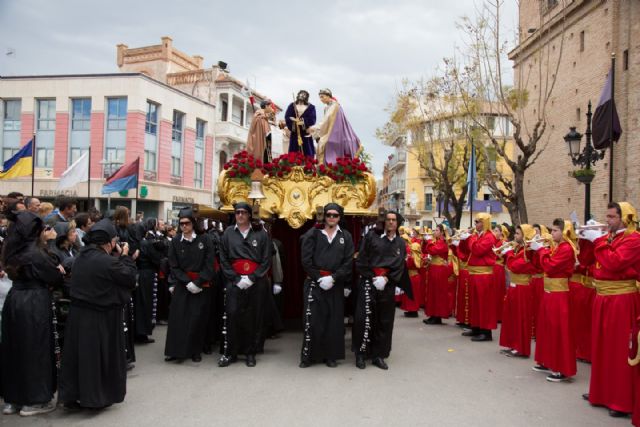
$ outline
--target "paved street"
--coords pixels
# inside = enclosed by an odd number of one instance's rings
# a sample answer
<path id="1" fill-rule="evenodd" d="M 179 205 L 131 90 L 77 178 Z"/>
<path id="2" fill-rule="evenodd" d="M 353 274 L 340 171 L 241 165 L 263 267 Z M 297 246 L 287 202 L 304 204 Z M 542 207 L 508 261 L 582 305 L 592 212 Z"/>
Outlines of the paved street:
<path id="1" fill-rule="evenodd" d="M 0 416 L 2 426 L 163 426 L 167 425 L 200 426 L 222 425 L 275 426 L 375 425 L 432 426 L 630 426 L 630 419 L 617 420 L 610 418 L 604 409 L 590 407 L 581 397 L 588 387 L 589 365 L 578 364 L 578 374 L 573 382 L 556 384 L 545 381 L 544 375 L 531 370 L 532 360 L 515 360 L 498 354 L 497 338 L 493 343 L 473 343 L 461 337 L 459 328 L 450 325 L 426 327 L 419 319 L 406 319 L 398 312 L 389 372 L 369 365 L 365 371 L 356 370 L 351 353 L 335 370 L 319 365 L 306 369 L 297 368 L 301 332 L 291 332 L 267 343 L 267 353 L 259 355 L 257 368 L 247 368 L 242 362 L 225 369 L 216 367 L 216 357 L 205 356 L 202 363 L 167 364 L 163 360 L 163 349 L 166 326 L 157 327 L 155 335 L 156 343 L 137 347 L 138 362 L 129 377 L 126 401 L 100 413 L 88 412 L 69 414 L 60 409 L 49 415 L 37 417 Z"/>

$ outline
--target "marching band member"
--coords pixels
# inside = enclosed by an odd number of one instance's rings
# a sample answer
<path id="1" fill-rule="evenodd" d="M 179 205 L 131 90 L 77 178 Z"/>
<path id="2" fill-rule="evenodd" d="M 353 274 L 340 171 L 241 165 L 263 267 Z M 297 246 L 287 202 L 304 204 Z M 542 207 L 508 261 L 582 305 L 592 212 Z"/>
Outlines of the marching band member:
<path id="1" fill-rule="evenodd" d="M 569 279 L 573 273 L 577 255 L 576 236 L 571 222 L 559 218 L 553 221 L 552 234 L 553 243 L 551 248 L 545 247 L 540 240 L 535 240 L 530 243 L 531 250 L 537 251 L 536 260 L 544 272 L 544 293 L 540 304 L 536 334 L 536 343 L 535 360 L 538 364 L 533 367 L 534 371 L 548 373 L 547 381 L 554 382 L 566 381 L 576 374 L 575 346 L 569 318 Z"/>
<path id="2" fill-rule="evenodd" d="M 599 231 L 591 230 L 582 232 L 584 238 L 594 241 L 594 254 L 596 262 L 593 271 L 594 284 L 597 292 L 594 300 L 592 326 L 592 364 L 589 394 L 584 396 L 593 405 L 607 406 L 610 416 L 621 417 L 633 411 L 633 372 L 627 361 L 627 353 L 630 335 L 635 321 L 640 314 L 640 297 L 636 283 L 640 250 L 640 234 L 636 233 L 637 215 L 635 208 L 629 202 L 609 203 L 607 214 L 608 234 L 601 236 Z"/>
<path id="3" fill-rule="evenodd" d="M 532 297 L 532 293 L 530 284 L 531 278 L 538 270 L 532 262 L 533 253 L 526 246 L 525 241 L 533 239 L 535 232 L 531 225 L 523 224 L 516 227 L 514 240 L 515 244 L 506 246 L 502 251 L 509 272 L 510 282 L 503 308 L 502 324 L 500 336 L 500 345 L 507 348 L 501 352 L 511 357 L 529 357 L 531 352 Z"/>
<path id="4" fill-rule="evenodd" d="M 593 285 L 592 272 L 595 261 L 594 254 L 594 244 L 589 240 L 579 236 L 579 245 L 578 264 L 570 282 L 570 309 L 572 326 L 576 343 L 576 358 L 580 361 L 590 363 L 591 359 L 592 331 L 592 321 L 593 303 L 596 293 Z"/>
<path id="5" fill-rule="evenodd" d="M 506 293 L 506 279 L 504 259 L 502 258 L 501 254 L 495 254 L 497 255 L 494 267 L 494 279 L 496 287 L 496 313 L 498 322 L 502 322 L 502 317 L 503 305 Z M 498 225 L 492 229 L 497 241 L 495 247 L 500 247 L 507 242 L 510 236 L 508 229 L 505 225 Z"/>
<path id="6" fill-rule="evenodd" d="M 451 248 L 453 255 L 457 259 L 458 271 L 456 286 L 455 303 L 456 325 L 465 328 L 470 328 L 470 300 L 469 277 L 469 272 L 467 266 L 469 260 L 470 254 L 466 245 L 461 245 L 459 240 L 452 237 Z"/>
<path id="7" fill-rule="evenodd" d="M 427 254 L 431 257 L 427 272 L 428 276 L 426 289 L 425 314 L 428 317 L 422 321 L 428 325 L 438 325 L 442 324 L 442 318 L 448 318 L 451 313 L 451 303 L 449 297 L 449 278 L 451 274 L 451 269 L 448 264 L 448 257 L 449 249 L 447 245 L 444 225 L 440 224 L 434 230 L 433 237 L 426 235 L 427 242 L 426 247 Z"/>
<path id="8" fill-rule="evenodd" d="M 472 330 L 463 332 L 463 336 L 471 336 L 473 342 L 492 341 L 492 330 L 497 328 L 495 285 L 493 268 L 495 264 L 496 256 L 493 251 L 496 239 L 491 230 L 491 215 L 486 213 L 477 213 L 475 220 L 475 229 L 473 234 L 462 233 L 460 246 L 468 250 L 470 255 L 467 267 L 469 272 L 470 306 L 470 318 Z"/>
<path id="9" fill-rule="evenodd" d="M 401 296 L 401 308 L 404 312 L 404 316 L 413 318 L 418 317 L 418 312 L 420 308 L 420 304 L 423 298 L 422 282 L 420 273 L 420 269 L 422 266 L 422 257 L 421 244 L 417 242 L 412 238 L 406 245 L 407 252 L 406 259 L 406 265 L 408 272 L 413 294 L 413 299 L 403 293 Z"/>

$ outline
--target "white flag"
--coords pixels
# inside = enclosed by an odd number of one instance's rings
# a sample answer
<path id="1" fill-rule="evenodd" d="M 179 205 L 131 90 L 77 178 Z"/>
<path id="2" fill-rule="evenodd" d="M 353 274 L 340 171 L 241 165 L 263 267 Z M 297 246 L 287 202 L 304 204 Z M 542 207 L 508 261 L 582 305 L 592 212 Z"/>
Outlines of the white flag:
<path id="1" fill-rule="evenodd" d="M 62 173 L 57 189 L 64 189 L 72 187 L 78 183 L 87 182 L 88 178 L 89 162 L 88 151 L 87 151 Z"/>

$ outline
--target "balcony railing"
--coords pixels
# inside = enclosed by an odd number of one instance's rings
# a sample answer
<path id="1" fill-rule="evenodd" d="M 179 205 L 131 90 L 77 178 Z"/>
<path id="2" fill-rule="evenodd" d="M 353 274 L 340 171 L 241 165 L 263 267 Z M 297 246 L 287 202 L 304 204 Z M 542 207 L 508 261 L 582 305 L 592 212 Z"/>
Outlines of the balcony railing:
<path id="1" fill-rule="evenodd" d="M 392 169 L 398 166 L 402 166 L 402 165 L 406 164 L 406 152 L 397 152 L 399 153 L 395 153 L 393 157 L 389 160 L 388 166 L 391 170 Z"/>

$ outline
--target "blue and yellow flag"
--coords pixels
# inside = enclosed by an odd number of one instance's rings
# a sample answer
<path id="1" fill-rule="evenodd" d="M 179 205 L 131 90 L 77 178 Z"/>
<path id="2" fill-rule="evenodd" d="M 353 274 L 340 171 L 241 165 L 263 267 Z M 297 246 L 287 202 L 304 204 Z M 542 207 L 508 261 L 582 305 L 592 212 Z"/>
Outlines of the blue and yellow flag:
<path id="1" fill-rule="evenodd" d="M 20 149 L 13 157 L 4 162 L 2 171 L 0 173 L 0 179 L 10 179 L 23 176 L 29 176 L 32 174 L 33 164 L 33 140 L 30 140 L 27 144 Z"/>

